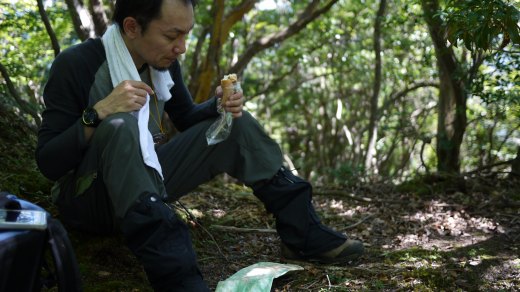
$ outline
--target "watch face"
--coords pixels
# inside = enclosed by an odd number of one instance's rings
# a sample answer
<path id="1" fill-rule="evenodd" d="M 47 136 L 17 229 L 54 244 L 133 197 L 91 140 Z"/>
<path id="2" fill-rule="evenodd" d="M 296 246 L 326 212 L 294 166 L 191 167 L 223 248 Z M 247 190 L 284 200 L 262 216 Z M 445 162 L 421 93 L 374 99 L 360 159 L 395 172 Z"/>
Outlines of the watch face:
<path id="1" fill-rule="evenodd" d="M 165 134 L 163 133 L 157 133 L 152 135 L 154 144 L 157 145 L 161 145 L 165 143 L 167 138 Z"/>
<path id="2" fill-rule="evenodd" d="M 85 125 L 90 126 L 96 126 L 98 122 L 98 116 L 96 111 L 92 108 L 86 108 L 83 113 L 82 120 Z"/>

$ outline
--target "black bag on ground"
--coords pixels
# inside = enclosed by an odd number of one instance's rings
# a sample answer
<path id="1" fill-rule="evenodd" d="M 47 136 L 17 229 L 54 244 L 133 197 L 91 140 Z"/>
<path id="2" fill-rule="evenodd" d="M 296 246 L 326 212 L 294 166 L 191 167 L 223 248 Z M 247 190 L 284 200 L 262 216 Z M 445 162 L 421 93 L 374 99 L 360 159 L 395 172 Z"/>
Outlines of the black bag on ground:
<path id="1" fill-rule="evenodd" d="M 0 231 L 0 291 L 39 291 L 57 286 L 58 291 L 82 291 L 81 284 L 81 278 L 74 252 L 66 231 L 61 223 L 46 213 L 47 225 L 45 229 L 39 229 L 19 227 L 8 229 L 4 226 Z M 4 221 L 13 221 L 22 214 L 21 210 L 46 211 L 40 207 L 8 193 L 0 192 L 0 207 L 6 215 Z"/>

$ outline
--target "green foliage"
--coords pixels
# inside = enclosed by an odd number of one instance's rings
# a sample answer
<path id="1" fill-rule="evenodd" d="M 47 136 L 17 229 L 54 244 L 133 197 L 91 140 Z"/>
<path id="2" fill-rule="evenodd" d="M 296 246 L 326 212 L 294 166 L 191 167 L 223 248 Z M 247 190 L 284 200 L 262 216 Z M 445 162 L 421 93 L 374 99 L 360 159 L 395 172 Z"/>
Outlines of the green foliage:
<path id="1" fill-rule="evenodd" d="M 520 105 L 520 71 L 517 69 L 520 68 L 520 54 L 512 54 L 501 51 L 488 57 L 477 78 L 473 83 L 472 92 L 474 96 L 478 96 L 486 103 L 490 105 L 494 104 L 501 108 L 504 112 L 515 107 L 517 112 Z M 516 117 L 520 117 L 519 113 L 518 111 Z"/>
<path id="2" fill-rule="evenodd" d="M 365 171 L 363 165 L 351 165 L 347 163 L 347 164 L 340 165 L 337 169 L 330 170 L 330 175 L 334 178 L 334 182 L 335 182 L 340 186 L 344 187 L 348 187 L 355 186 L 361 179 L 364 175 Z"/>
<path id="3" fill-rule="evenodd" d="M 339 0 L 330 11 L 312 22 L 298 34 L 257 55 L 242 73 L 242 83 L 247 100 L 246 108 L 258 117 L 269 133 L 282 145 L 283 151 L 302 175 L 321 183 L 354 184 L 358 181 L 371 179 L 363 167 L 368 139 L 369 103 L 374 87 L 374 64 L 373 33 L 375 17 L 380 0 L 356 1 Z M 437 120 L 437 89 L 433 86 L 423 86 L 409 91 L 416 83 L 438 83 L 435 51 L 426 26 L 419 1 L 397 0 L 389 2 L 383 21 L 381 38 L 383 67 L 378 113 L 378 128 L 375 157 L 378 179 L 383 178 L 403 180 L 434 168 L 437 158 L 434 150 Z M 479 70 L 469 91 L 468 117 L 470 122 L 461 154 L 464 170 L 515 156 L 517 136 L 514 132 L 520 113 L 518 68 L 520 64 L 514 30 L 518 31 L 518 10 L 507 1 L 440 1 L 444 6 L 439 16 L 447 21 L 450 40 L 455 46 L 461 41 L 476 52 L 487 44 L 489 50 L 498 48 L 500 41 L 509 38 L 513 41 L 501 51 L 490 55 Z M 23 98 L 42 110 L 41 94 L 46 78 L 46 73 L 54 57 L 50 42 L 33 0 L 12 1 L 0 0 L 2 4 L 0 19 L 0 52 L 5 56 L 2 60 Z M 279 5 L 274 9 L 260 9 L 259 3 L 233 27 L 218 59 L 221 73 L 225 71 L 258 39 L 283 30 L 296 19 L 308 1 L 274 1 Z M 61 1 L 46 1 L 46 10 L 63 49 L 77 41 L 65 3 Z M 196 10 L 196 24 L 189 40 L 189 49 L 183 60 L 186 75 L 190 72 L 193 50 L 202 29 L 215 21 L 212 8 L 214 1 L 202 0 Z M 463 64 L 461 75 L 471 67 L 471 56 L 463 45 L 454 50 Z M 17 108 L 3 82 L 0 86 L 1 102 Z M 209 49 L 208 34 L 199 39 L 203 43 L 201 57 Z M 226 1 L 226 13 L 236 7 L 241 0 Z M 192 76 L 184 76 L 188 84 Z M 425 140 L 429 140 L 421 153 Z"/>
<path id="4" fill-rule="evenodd" d="M 350 177 L 345 171 L 345 165 L 360 174 L 364 152 L 357 147 L 365 143 L 368 118 L 367 107 L 372 88 L 374 55 L 372 47 L 372 34 L 374 15 L 379 1 L 355 2 L 340 1 L 328 14 L 311 23 L 304 31 L 277 47 L 262 54 L 249 65 L 245 81 L 246 93 L 253 96 L 269 85 L 270 91 L 259 96 L 251 108 L 256 109 L 262 120 L 270 122 L 270 126 L 282 143 L 287 154 L 304 173 L 316 179 L 343 182 L 341 178 Z M 406 0 L 390 6 L 384 21 L 383 34 L 384 64 L 381 100 L 385 100 L 417 80 L 427 79 L 435 73 L 431 68 L 434 61 L 428 34 L 420 20 L 420 5 L 406 5 Z M 407 116 L 416 108 L 428 103 L 429 94 L 422 94 L 390 102 L 382 109 L 380 125 L 386 129 L 380 132 L 381 136 L 378 146 L 383 152 L 396 143 L 394 131 L 401 131 L 402 115 Z M 402 156 L 409 151 L 400 149 L 390 156 L 388 161 L 402 161 Z M 389 163 L 382 175 L 394 175 L 402 166 L 391 167 Z M 432 119 L 431 115 L 420 115 L 420 119 Z M 286 76 L 278 81 L 278 76 Z M 365 176 L 356 176 L 359 180 Z"/>
<path id="5" fill-rule="evenodd" d="M 40 97 L 43 85 L 46 79 L 46 73 L 54 57 L 54 52 L 51 46 L 50 40 L 39 14 L 36 1 L 23 0 L 17 1 L 0 0 L 1 5 L 0 14 L 0 52 L 2 56 L 2 64 L 6 67 L 11 79 L 22 98 L 34 106 L 42 108 Z M 70 19 L 64 2 L 51 2 L 50 6 L 46 7 L 51 24 L 63 47 L 74 41 Z M 1 82 L 0 87 L 1 102 L 12 106 L 16 106 L 12 98 L 8 98 L 9 94 L 5 85 Z"/>
<path id="6" fill-rule="evenodd" d="M 449 0 L 445 9 L 441 15 L 446 19 L 448 30 L 448 40 L 456 47 L 461 40 L 469 51 L 478 49 L 489 50 L 493 48 L 493 44 L 497 44 L 497 38 L 502 38 L 502 42 L 506 44 L 510 41 L 519 46 L 520 42 L 520 27 L 518 24 L 520 20 L 520 11 L 512 5 L 511 1 L 495 0 L 470 0 L 466 1 L 454 0 Z"/>

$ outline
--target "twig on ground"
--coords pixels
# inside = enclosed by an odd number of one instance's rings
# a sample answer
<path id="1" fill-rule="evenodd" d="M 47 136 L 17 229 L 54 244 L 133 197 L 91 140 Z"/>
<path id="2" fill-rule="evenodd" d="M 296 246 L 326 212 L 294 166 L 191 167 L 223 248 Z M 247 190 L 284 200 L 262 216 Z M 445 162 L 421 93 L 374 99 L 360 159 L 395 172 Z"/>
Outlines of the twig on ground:
<path id="1" fill-rule="evenodd" d="M 318 282 L 319 284 L 319 280 L 315 280 L 317 281 L 312 282 L 306 286 L 302 287 L 304 289 L 311 290 L 311 288 L 317 284 Z"/>
<path id="2" fill-rule="evenodd" d="M 375 216 L 376 215 L 372 214 L 368 216 L 367 216 L 355 223 L 351 225 L 344 227 L 343 230 L 347 230 L 352 229 L 361 224 L 367 220 Z"/>
<path id="3" fill-rule="evenodd" d="M 200 227 L 201 227 L 203 231 L 207 233 L 216 246 L 220 254 L 224 259 L 226 262 L 230 262 L 226 256 L 222 251 L 220 247 L 214 237 L 198 220 L 181 202 L 177 201 L 175 207 L 176 207 L 182 210 L 187 213 L 191 220 Z M 169 208 L 171 206 L 167 204 L 166 204 Z"/>
<path id="4" fill-rule="evenodd" d="M 247 228 L 242 228 L 230 226 L 215 225 L 211 225 L 210 228 L 226 231 L 233 232 L 252 233 L 276 233 L 276 230 L 272 229 L 267 229 Z"/>
<path id="5" fill-rule="evenodd" d="M 407 270 L 402 268 L 394 267 L 388 267 L 384 268 L 376 267 L 378 268 L 373 267 L 367 268 L 356 266 L 348 265 L 350 266 L 339 266 L 323 265 L 318 268 L 324 269 L 328 271 L 346 271 L 350 273 L 368 276 L 372 276 L 377 275 L 384 274 L 388 275 L 399 274 Z"/>
<path id="6" fill-rule="evenodd" d="M 378 199 L 377 200 L 370 198 L 357 196 L 351 192 L 347 191 L 337 190 L 335 190 L 315 189 L 314 192 L 315 195 L 328 196 L 333 196 L 344 197 L 358 201 L 369 203 L 400 203 L 400 202 L 396 200 L 392 200 Z"/>
<path id="7" fill-rule="evenodd" d="M 371 203 L 369 202 L 373 202 L 375 201 L 370 198 L 364 197 L 360 197 L 356 196 L 350 192 L 346 191 L 337 190 L 333 190 L 315 189 L 314 192 L 315 195 L 330 196 L 337 196 L 346 197 L 354 200 Z"/>

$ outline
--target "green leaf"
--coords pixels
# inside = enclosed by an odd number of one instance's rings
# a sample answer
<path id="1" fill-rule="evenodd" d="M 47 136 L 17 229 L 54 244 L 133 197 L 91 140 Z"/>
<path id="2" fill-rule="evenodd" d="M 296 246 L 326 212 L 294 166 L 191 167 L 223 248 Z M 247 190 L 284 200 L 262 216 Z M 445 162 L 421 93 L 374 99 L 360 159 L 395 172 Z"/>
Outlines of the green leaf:
<path id="1" fill-rule="evenodd" d="M 516 44 L 520 44 L 520 36 L 519 31 L 520 29 L 517 24 L 512 22 L 512 20 L 509 21 L 511 22 L 508 22 L 506 27 L 507 31 L 508 34 L 512 42 Z"/>

